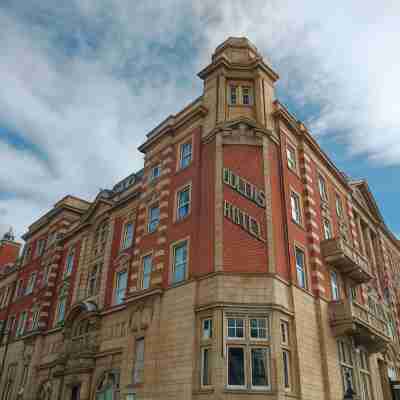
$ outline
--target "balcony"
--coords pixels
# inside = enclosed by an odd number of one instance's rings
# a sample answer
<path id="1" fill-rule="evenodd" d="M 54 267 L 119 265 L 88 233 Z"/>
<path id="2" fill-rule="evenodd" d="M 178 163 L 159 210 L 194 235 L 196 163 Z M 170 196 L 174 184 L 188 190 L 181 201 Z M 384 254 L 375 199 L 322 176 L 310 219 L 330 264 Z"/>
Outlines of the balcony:
<path id="1" fill-rule="evenodd" d="M 383 351 L 390 340 L 386 322 L 370 312 L 367 308 L 357 303 L 346 300 L 340 301 L 332 301 L 329 305 L 329 319 L 331 327 L 335 336 L 341 336 L 345 335 L 353 337 L 357 345 L 364 345 L 371 353 Z"/>
<path id="2" fill-rule="evenodd" d="M 331 238 L 333 239 L 328 239 L 321 242 L 321 251 L 325 262 L 331 265 L 347 276 L 357 284 L 363 283 L 367 282 L 373 278 L 370 266 L 368 260 L 345 242 L 343 238 Z"/>

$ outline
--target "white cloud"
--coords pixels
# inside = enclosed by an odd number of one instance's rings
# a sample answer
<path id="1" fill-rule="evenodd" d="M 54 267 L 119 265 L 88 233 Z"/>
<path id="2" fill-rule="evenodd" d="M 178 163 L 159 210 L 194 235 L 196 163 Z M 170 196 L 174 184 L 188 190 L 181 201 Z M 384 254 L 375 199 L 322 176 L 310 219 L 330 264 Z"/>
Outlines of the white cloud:
<path id="1" fill-rule="evenodd" d="M 400 6 L 394 2 L 379 3 L 351 2 L 332 3 L 307 1 L 299 3 L 276 1 L 196 1 L 165 0 L 161 2 L 137 2 L 118 0 L 77 0 L 62 7 L 49 0 L 33 1 L 28 5 L 18 6 L 16 1 L 0 9 L 0 48 L 0 75 L 2 86 L 0 93 L 0 126 L 5 126 L 21 135 L 26 142 L 35 144 L 38 153 L 8 144 L 0 137 L 0 193 L 11 193 L 4 199 L 0 196 L 0 225 L 14 225 L 19 234 L 62 196 L 68 193 L 90 198 L 102 187 L 112 186 L 116 180 L 142 167 L 142 159 L 136 148 L 144 140 L 144 134 L 169 114 L 175 112 L 200 93 L 201 83 L 194 75 L 208 62 L 214 48 L 228 36 L 248 36 L 266 58 L 270 59 L 281 77 L 278 89 L 306 116 L 310 128 L 319 135 L 336 135 L 346 144 L 351 154 L 365 154 L 374 162 L 385 165 L 400 163 L 399 85 L 400 53 L 395 51 L 400 40 L 400 32 L 397 28 Z"/>

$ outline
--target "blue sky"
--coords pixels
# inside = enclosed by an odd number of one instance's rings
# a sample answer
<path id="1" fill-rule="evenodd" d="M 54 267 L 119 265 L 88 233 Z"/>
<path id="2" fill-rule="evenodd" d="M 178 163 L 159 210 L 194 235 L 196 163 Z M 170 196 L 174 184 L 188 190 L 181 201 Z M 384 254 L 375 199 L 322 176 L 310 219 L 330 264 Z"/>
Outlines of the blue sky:
<path id="1" fill-rule="evenodd" d="M 400 107 L 398 96 L 400 90 L 400 53 L 395 51 L 400 40 L 398 25 L 400 6 L 398 2 L 347 1 L 331 3 L 311 1 L 300 2 L 257 0 L 250 2 L 231 0 L 209 1 L 167 0 L 150 2 L 123 0 L 72 0 L 68 3 L 47 0 L 3 0 L 0 4 L 0 80 L 2 87 L 0 91 L 0 233 L 12 225 L 20 236 L 33 221 L 67 193 L 92 199 L 100 188 L 111 187 L 117 180 L 142 167 L 142 156 L 136 151 L 146 133 L 167 116 L 178 111 L 201 93 L 202 83 L 196 75 L 209 61 L 214 48 L 229 36 L 247 36 L 282 77 L 277 85 L 277 97 L 305 123 L 338 167 L 352 178 L 367 178 L 388 225 L 396 234 L 400 234 L 400 219 L 397 212 L 398 185 L 400 168 Z"/>

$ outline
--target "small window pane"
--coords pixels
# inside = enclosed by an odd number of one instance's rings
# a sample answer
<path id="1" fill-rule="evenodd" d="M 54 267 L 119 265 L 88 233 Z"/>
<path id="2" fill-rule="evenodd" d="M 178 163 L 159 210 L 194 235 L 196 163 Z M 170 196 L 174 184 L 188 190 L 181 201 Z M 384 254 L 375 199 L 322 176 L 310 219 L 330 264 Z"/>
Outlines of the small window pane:
<path id="1" fill-rule="evenodd" d="M 236 348 L 230 347 L 228 350 L 228 386 L 244 386 L 245 384 L 244 356 L 244 352 L 243 348 Z"/>
<path id="2" fill-rule="evenodd" d="M 251 319 L 250 322 L 250 334 L 252 338 L 263 339 L 267 338 L 267 320 L 264 318 L 260 319 Z"/>
<path id="3" fill-rule="evenodd" d="M 228 337 L 233 338 L 243 338 L 244 336 L 244 320 L 242 319 L 228 319 Z"/>
<path id="4" fill-rule="evenodd" d="M 297 277 L 298 283 L 301 288 L 306 288 L 307 284 L 306 280 L 305 265 L 305 259 L 304 252 L 296 247 L 296 263 Z"/>
<path id="5" fill-rule="evenodd" d="M 187 259 L 187 242 L 185 242 L 181 244 L 174 247 L 174 253 L 173 276 L 173 282 L 176 283 L 182 281 L 186 279 Z"/>
<path id="6" fill-rule="evenodd" d="M 150 232 L 154 232 L 156 229 L 159 223 L 160 215 L 160 210 L 158 206 L 154 206 L 150 208 L 149 213 L 149 218 L 148 231 Z"/>
<path id="7" fill-rule="evenodd" d="M 236 105 L 237 103 L 237 87 L 235 86 L 230 86 L 230 104 L 232 105 Z"/>
<path id="8" fill-rule="evenodd" d="M 142 338 L 136 340 L 135 349 L 135 354 L 134 375 L 134 384 L 143 383 L 144 363 L 144 339 Z"/>
<path id="9" fill-rule="evenodd" d="M 180 168 L 184 168 L 188 166 L 191 162 L 192 158 L 192 144 L 193 143 L 189 142 L 181 145 L 180 150 Z"/>
<path id="10" fill-rule="evenodd" d="M 282 354 L 283 354 L 283 369 L 284 383 L 284 387 L 287 388 L 285 389 L 290 388 L 290 371 L 289 356 L 289 352 L 285 350 L 284 350 Z"/>
<path id="11" fill-rule="evenodd" d="M 268 349 L 264 348 L 252 348 L 251 351 L 251 359 L 252 381 L 252 386 L 257 387 L 269 387 L 268 366 Z"/>
<path id="12" fill-rule="evenodd" d="M 152 266 L 152 256 L 150 255 L 143 257 L 143 272 L 142 287 L 143 289 L 147 289 L 150 287 L 150 283 Z"/>
<path id="13" fill-rule="evenodd" d="M 286 321 L 281 321 L 281 340 L 282 344 L 288 344 L 289 342 L 289 329 L 288 322 Z"/>
<path id="14" fill-rule="evenodd" d="M 208 339 L 212 338 L 212 319 L 205 319 L 204 321 L 203 319 L 202 330 L 202 338 L 204 339 Z"/>
<path id="15" fill-rule="evenodd" d="M 189 213 L 190 209 L 190 187 L 188 187 L 178 192 L 178 200 L 177 219 L 181 219 L 185 218 Z"/>

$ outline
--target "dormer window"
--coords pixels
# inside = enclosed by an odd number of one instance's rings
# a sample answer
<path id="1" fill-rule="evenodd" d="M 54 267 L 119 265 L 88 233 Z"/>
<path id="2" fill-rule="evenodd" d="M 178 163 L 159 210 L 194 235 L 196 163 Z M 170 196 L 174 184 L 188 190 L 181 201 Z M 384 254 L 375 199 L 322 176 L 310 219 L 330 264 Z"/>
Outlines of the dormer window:
<path id="1" fill-rule="evenodd" d="M 252 105 L 253 101 L 252 91 L 252 87 L 248 85 L 230 85 L 229 88 L 229 105 Z"/>

